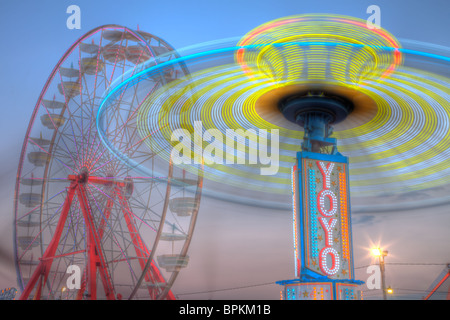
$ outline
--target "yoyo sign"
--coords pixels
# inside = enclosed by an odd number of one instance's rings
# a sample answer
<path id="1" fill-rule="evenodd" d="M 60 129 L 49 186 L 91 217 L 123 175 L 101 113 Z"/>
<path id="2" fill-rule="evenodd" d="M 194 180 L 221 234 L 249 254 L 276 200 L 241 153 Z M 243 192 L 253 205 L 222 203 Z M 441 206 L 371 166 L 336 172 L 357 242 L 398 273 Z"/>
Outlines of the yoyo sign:
<path id="1" fill-rule="evenodd" d="M 296 262 L 296 272 L 298 277 L 308 275 L 315 278 L 322 276 L 332 279 L 353 279 L 353 262 L 351 246 L 351 236 L 350 211 L 348 185 L 348 161 L 346 157 L 339 155 L 329 155 L 305 152 L 299 152 L 298 162 L 293 171 L 294 223 L 294 234 Z"/>

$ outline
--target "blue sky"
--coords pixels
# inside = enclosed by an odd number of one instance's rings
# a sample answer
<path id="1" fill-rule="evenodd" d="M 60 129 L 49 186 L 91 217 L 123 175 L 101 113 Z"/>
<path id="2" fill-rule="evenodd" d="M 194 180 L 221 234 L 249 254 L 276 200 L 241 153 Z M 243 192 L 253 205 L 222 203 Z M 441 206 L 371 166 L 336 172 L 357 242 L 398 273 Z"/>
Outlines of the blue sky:
<path id="1" fill-rule="evenodd" d="M 448 15 L 450 4 L 447 0 L 414 1 L 352 0 L 345 1 L 329 0 L 304 1 L 300 0 L 236 0 L 146 1 L 138 0 L 116 1 L 77 1 L 22 0 L 0 2 L 0 38 L 2 42 L 0 57 L 0 94 L 2 101 L 0 156 L 1 201 L 0 218 L 0 288 L 17 285 L 12 260 L 12 242 L 13 194 L 18 160 L 28 122 L 41 90 L 51 71 L 65 51 L 82 35 L 95 27 L 106 24 L 117 24 L 146 31 L 161 37 L 178 49 L 186 46 L 223 38 L 241 36 L 262 23 L 288 15 L 311 13 L 330 13 L 347 15 L 365 19 L 370 15 L 365 12 L 368 6 L 374 4 L 381 8 L 381 25 L 398 38 L 429 42 L 450 47 L 448 32 Z M 203 202 L 196 233 L 191 248 L 191 265 L 180 278 L 175 288 L 180 293 L 203 291 L 282 280 L 293 276 L 293 268 L 290 214 L 266 209 L 257 209 L 208 199 Z M 429 209 L 432 218 L 424 219 L 426 212 L 420 211 L 356 217 L 354 227 L 355 267 L 372 263 L 365 250 L 373 242 L 382 241 L 390 246 L 391 261 L 424 262 L 450 262 L 448 227 L 450 223 L 447 207 Z M 417 268 L 392 266 L 387 275 L 401 288 L 426 288 L 442 270 L 441 266 Z M 276 285 L 252 289 L 183 296 L 183 298 L 224 299 L 231 297 L 277 299 L 279 290 Z M 69 30 L 66 26 L 66 8 L 74 3 L 81 8 L 81 30 Z M 421 279 L 420 285 L 410 279 L 419 275 Z M 235 243 L 245 243 L 241 247 Z"/>

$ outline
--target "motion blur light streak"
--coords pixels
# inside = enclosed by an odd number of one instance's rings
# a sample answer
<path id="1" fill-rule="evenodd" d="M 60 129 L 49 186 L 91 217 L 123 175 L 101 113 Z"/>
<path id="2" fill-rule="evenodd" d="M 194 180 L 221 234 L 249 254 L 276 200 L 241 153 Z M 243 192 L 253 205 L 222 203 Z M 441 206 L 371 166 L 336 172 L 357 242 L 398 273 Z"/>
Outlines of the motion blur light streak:
<path id="1" fill-rule="evenodd" d="M 306 78 L 310 81 L 328 81 L 333 80 L 341 82 L 345 85 L 358 84 L 362 81 L 376 77 L 376 73 L 382 77 L 388 77 L 401 62 L 402 57 L 399 50 L 399 43 L 383 29 L 376 30 L 367 28 L 366 21 L 342 16 L 318 14 L 314 15 L 296 16 L 284 18 L 269 22 L 251 31 L 240 41 L 239 45 L 275 44 L 260 50 L 250 50 L 240 49 L 236 54 L 236 60 L 242 67 L 247 75 L 252 76 L 255 71 L 264 72 L 275 81 L 282 81 L 285 86 L 291 82 L 295 83 L 301 78 Z M 296 46 L 297 42 L 309 42 L 316 43 L 314 47 L 302 46 Z M 334 44 L 333 49 L 320 47 L 330 42 Z M 393 54 L 382 49 L 382 47 L 393 47 Z M 277 46 L 280 42 L 284 46 Z"/>

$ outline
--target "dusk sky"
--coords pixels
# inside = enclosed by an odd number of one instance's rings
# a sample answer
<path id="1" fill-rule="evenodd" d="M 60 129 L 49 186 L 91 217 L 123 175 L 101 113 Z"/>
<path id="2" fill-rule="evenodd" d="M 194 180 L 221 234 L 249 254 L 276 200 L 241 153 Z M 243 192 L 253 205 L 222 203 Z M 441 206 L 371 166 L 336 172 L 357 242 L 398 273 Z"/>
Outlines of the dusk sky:
<path id="1" fill-rule="evenodd" d="M 450 4 L 447 0 L 411 1 L 403 0 L 324 0 L 314 1 L 292 0 L 207 0 L 177 0 L 161 1 L 147 0 L 107 1 L 103 0 L 91 1 L 22 0 L 18 2 L 2 1 L 0 5 L 0 36 L 3 41 L 0 64 L 0 95 L 2 99 L 0 173 L 0 288 L 17 287 L 13 253 L 13 201 L 18 161 L 29 120 L 40 93 L 50 73 L 65 51 L 80 37 L 93 28 L 107 24 L 116 24 L 149 32 L 162 38 L 177 49 L 213 40 L 242 36 L 254 28 L 266 22 L 289 15 L 312 13 L 325 13 L 347 15 L 362 19 L 368 19 L 367 6 L 378 5 L 381 9 L 381 25 L 398 39 L 415 40 L 450 47 L 448 32 L 448 15 Z M 280 287 L 272 282 L 294 278 L 294 267 L 291 211 L 259 208 L 203 197 L 197 223 L 189 252 L 190 260 L 189 266 L 181 272 L 173 288 L 175 295 L 182 299 L 280 299 Z M 389 251 L 386 261 L 386 283 L 396 290 L 394 298 L 420 299 L 431 284 L 450 260 L 450 203 L 444 206 L 405 211 L 363 214 L 359 213 L 352 216 L 353 244 L 356 273 L 356 279 L 367 280 L 366 266 L 374 263 L 369 248 L 379 245 Z M 67 7 L 74 4 L 81 8 L 81 30 L 70 30 L 66 27 Z M 382 297 L 380 290 L 370 290 L 363 285 L 365 299 Z"/>

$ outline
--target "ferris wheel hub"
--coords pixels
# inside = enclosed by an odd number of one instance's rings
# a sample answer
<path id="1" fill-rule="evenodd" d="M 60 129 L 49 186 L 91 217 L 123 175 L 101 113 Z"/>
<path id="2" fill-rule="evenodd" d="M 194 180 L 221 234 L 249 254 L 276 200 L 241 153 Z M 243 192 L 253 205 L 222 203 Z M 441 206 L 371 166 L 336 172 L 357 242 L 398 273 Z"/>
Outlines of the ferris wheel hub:
<path id="1" fill-rule="evenodd" d="M 80 170 L 80 172 L 77 177 L 77 179 L 78 183 L 82 184 L 86 184 L 88 182 L 89 178 L 89 172 L 88 168 L 84 167 Z"/>

